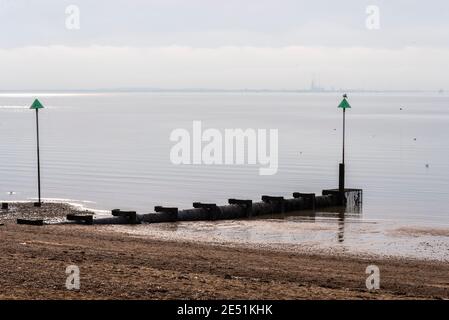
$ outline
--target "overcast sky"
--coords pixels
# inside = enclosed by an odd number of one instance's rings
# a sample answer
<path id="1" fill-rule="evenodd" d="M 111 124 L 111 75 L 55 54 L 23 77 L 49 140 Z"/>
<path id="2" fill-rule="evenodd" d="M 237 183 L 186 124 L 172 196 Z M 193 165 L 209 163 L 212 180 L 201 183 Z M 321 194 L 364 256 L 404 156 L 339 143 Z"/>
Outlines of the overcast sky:
<path id="1" fill-rule="evenodd" d="M 425 90 L 449 89 L 449 0 L 377 0 L 304 1 L 275 0 L 72 0 L 0 0 L 0 67 L 2 71 L 0 90 L 27 89 L 88 89 L 126 87 L 256 89 L 308 89 L 313 78 L 326 87 L 339 88 Z M 80 29 L 68 29 L 66 7 L 76 5 L 80 11 Z M 379 28 L 367 29 L 367 7 L 373 5 L 379 8 Z"/>

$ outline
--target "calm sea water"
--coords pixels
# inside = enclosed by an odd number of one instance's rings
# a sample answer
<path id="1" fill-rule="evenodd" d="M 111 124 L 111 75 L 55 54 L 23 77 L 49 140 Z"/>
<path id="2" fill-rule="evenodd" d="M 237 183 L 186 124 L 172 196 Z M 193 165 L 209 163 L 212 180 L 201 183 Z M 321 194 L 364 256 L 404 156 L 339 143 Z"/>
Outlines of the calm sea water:
<path id="1" fill-rule="evenodd" d="M 35 113 L 27 108 L 37 96 L 47 108 L 40 112 L 41 139 L 42 187 L 43 197 L 49 199 L 66 199 L 83 203 L 88 207 L 99 209 L 119 208 L 136 210 L 142 213 L 151 212 L 155 205 L 166 205 L 190 208 L 193 201 L 224 203 L 231 197 L 259 200 L 262 194 L 290 196 L 295 191 L 320 193 L 322 189 L 336 187 L 341 153 L 341 111 L 336 108 L 342 96 L 332 93 L 315 94 L 297 93 L 109 93 L 101 94 L 0 94 L 0 199 L 5 200 L 28 200 L 36 197 Z M 365 189 L 362 219 L 391 220 L 449 226 L 449 95 L 436 94 L 352 94 L 349 99 L 353 107 L 347 114 L 347 186 Z M 191 131 L 193 120 L 201 120 L 204 128 L 234 128 L 279 129 L 279 172 L 272 176 L 259 176 L 259 166 L 176 166 L 171 163 L 169 155 L 173 143 L 168 140 L 172 129 L 185 128 Z"/>

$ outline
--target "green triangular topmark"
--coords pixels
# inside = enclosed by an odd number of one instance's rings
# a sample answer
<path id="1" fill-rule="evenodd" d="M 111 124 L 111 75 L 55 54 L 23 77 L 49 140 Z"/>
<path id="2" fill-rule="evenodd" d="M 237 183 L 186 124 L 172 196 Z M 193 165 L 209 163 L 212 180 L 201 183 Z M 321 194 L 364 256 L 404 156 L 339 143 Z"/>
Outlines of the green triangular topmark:
<path id="1" fill-rule="evenodd" d="M 350 104 L 347 102 L 346 98 L 344 98 L 338 107 L 339 108 L 345 109 L 347 108 L 351 108 Z"/>
<path id="2" fill-rule="evenodd" d="M 30 109 L 40 109 L 45 107 L 40 103 L 41 102 L 37 99 L 36 99 L 31 106 Z"/>

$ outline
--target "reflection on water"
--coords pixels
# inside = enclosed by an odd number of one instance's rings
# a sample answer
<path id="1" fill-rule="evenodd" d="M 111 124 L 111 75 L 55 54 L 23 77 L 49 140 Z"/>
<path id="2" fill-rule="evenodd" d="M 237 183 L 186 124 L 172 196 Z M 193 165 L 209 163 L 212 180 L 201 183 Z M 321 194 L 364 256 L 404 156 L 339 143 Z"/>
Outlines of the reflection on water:
<path id="1" fill-rule="evenodd" d="M 338 239 L 338 243 L 343 243 L 345 239 L 345 225 L 348 218 L 351 222 L 355 222 L 363 217 L 362 212 L 362 204 L 355 206 L 351 206 L 346 208 L 342 207 L 334 207 L 321 209 L 318 211 L 309 210 L 280 214 L 260 216 L 253 219 L 257 220 L 264 219 L 269 221 L 271 220 L 282 221 L 282 220 L 308 223 L 314 223 L 316 222 L 321 223 L 324 221 L 336 221 L 337 225 L 336 238 Z"/>
<path id="2" fill-rule="evenodd" d="M 339 213 L 338 224 L 338 241 L 341 242 L 339 243 L 344 242 L 344 236 L 345 220 L 345 216 L 344 212 L 340 212 L 342 213 Z"/>
<path id="3" fill-rule="evenodd" d="M 230 221 L 207 221 L 148 224 L 133 226 L 110 226 L 105 229 L 133 235 L 165 240 L 204 242 L 214 244 L 283 250 L 310 253 L 341 254 L 356 254 L 380 256 L 389 256 L 449 261 L 449 229 L 430 226 L 414 226 L 409 224 L 405 225 L 392 221 L 373 221 L 337 212 L 318 212 L 305 215 L 291 215 L 280 218 L 250 219 Z"/>
<path id="4" fill-rule="evenodd" d="M 128 234 L 166 240 L 204 242 L 214 244 L 283 250 L 306 253 L 345 254 L 354 254 L 371 256 L 416 258 L 443 261 L 449 262 L 449 228 L 432 224 L 401 222 L 393 220 L 374 220 L 364 218 L 360 208 L 355 214 L 353 208 L 348 211 L 340 207 L 316 211 L 311 210 L 264 216 L 238 220 L 206 221 L 146 224 L 133 226 L 123 225 L 106 227 L 106 229 Z"/>

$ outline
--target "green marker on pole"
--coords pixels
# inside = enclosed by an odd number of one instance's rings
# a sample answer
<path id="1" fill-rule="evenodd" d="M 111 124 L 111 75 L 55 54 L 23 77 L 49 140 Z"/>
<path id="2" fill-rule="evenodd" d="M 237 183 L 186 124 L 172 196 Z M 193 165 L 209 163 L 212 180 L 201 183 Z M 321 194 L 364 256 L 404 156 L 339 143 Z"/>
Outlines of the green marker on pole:
<path id="1" fill-rule="evenodd" d="M 343 206 L 345 201 L 344 195 L 345 189 L 345 115 L 346 109 L 351 108 L 351 107 L 347 100 L 347 94 L 345 94 L 344 93 L 342 102 L 339 104 L 338 108 L 342 109 L 343 111 L 343 137 L 342 158 L 342 163 L 340 163 L 339 170 L 339 185 L 340 201 Z"/>
<path id="2" fill-rule="evenodd" d="M 38 202 L 34 204 L 35 206 L 40 207 L 41 205 L 41 195 L 40 174 L 40 162 L 39 141 L 39 126 L 38 113 L 39 109 L 43 109 L 44 107 L 37 98 L 31 106 L 30 109 L 34 109 L 36 112 L 36 123 L 37 143 L 37 159 L 38 179 Z"/>

